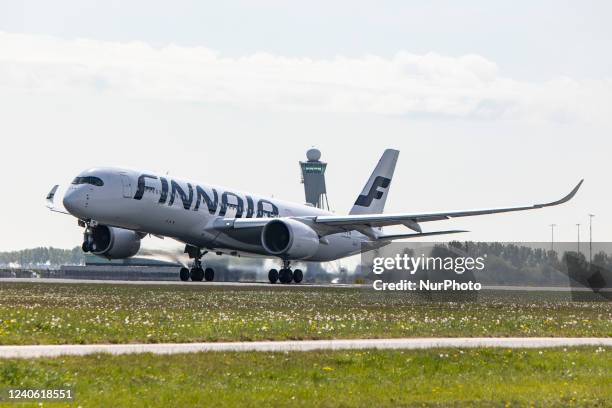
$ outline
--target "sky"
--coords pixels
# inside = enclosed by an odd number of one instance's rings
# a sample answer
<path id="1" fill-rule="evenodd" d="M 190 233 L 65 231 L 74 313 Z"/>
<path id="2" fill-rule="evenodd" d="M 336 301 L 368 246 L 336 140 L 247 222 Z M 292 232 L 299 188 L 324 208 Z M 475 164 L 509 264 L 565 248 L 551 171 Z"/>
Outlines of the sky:
<path id="1" fill-rule="evenodd" d="M 582 240 L 588 236 L 588 213 L 594 213 L 593 240 L 612 240 L 608 159 L 612 146 L 612 54 L 610 50 L 612 3 L 604 2 L 517 1 L 505 4 L 483 1 L 381 2 L 191 1 L 0 1 L 0 135 L 4 153 L 0 164 L 5 194 L 0 213 L 0 251 L 37 246 L 72 247 L 81 243 L 81 230 L 72 217 L 47 211 L 44 197 L 54 184 L 66 184 L 84 168 L 116 165 L 150 170 L 300 202 L 304 200 L 298 164 L 309 147 L 318 146 L 327 162 L 328 197 L 335 213 L 347 213 L 385 147 L 401 151 L 385 212 L 428 212 L 531 204 L 559 199 L 583 177 L 586 183 L 574 200 L 563 206 L 530 212 L 469 218 L 425 224 L 425 230 L 460 228 L 470 230 L 460 239 L 514 241 L 549 241 L 551 224 L 556 223 L 555 240 L 575 241 L 579 222 Z"/>

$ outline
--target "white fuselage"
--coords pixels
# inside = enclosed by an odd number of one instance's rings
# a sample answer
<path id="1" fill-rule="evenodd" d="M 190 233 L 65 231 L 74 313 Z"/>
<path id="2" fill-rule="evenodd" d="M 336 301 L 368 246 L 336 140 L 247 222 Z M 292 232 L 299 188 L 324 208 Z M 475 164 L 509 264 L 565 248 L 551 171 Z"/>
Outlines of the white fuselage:
<path id="1" fill-rule="evenodd" d="M 117 168 L 95 168 L 81 173 L 78 177 L 94 177 L 103 181 L 97 185 L 87 183 L 71 185 L 64 196 L 63 204 L 71 214 L 83 220 L 93 220 L 97 223 L 171 238 L 196 247 L 218 252 L 234 254 L 271 256 L 261 245 L 260 231 L 219 229 L 221 221 L 236 218 L 267 218 L 330 215 L 329 212 L 316 208 L 197 182 L 179 180 L 173 177 Z M 366 236 L 355 230 L 326 236 L 315 254 L 305 259 L 311 261 L 329 261 L 360 253 L 363 244 L 379 247 Z"/>

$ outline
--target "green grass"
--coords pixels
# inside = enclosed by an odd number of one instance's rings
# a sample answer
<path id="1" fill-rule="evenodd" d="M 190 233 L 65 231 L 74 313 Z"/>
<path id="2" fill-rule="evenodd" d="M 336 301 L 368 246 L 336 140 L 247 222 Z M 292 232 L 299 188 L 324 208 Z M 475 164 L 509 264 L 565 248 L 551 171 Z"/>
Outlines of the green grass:
<path id="1" fill-rule="evenodd" d="M 143 285 L 4 283 L 0 284 L 0 344 L 33 344 L 224 341 L 248 340 L 466 336 L 612 336 L 612 302 L 572 302 L 567 300 L 569 294 L 547 292 L 519 294 L 511 292 L 481 293 L 476 302 L 427 302 L 417 297 L 403 293 L 385 295 L 359 289 L 332 288 L 230 287 L 198 285 Z"/>
<path id="2" fill-rule="evenodd" d="M 300 406 L 390 407 L 409 406 L 609 406 L 612 396 L 612 349 L 587 347 L 583 348 L 528 350 L 485 349 L 444 349 L 412 351 L 344 351 L 269 353 L 221 353 L 215 352 L 158 356 L 148 354 L 119 356 L 101 355 L 25 360 L 0 360 L 0 387 L 31 388 L 52 388 L 73 387 L 76 397 L 71 406 L 96 407 L 143 406 L 255 406 L 259 407 Z"/>

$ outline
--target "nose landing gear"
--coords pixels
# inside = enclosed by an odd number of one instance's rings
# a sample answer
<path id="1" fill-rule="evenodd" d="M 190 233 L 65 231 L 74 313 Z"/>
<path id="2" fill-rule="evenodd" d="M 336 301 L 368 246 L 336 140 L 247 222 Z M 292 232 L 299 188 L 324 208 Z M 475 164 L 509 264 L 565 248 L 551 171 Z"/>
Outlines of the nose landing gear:
<path id="1" fill-rule="evenodd" d="M 79 220 L 78 225 L 85 228 L 83 235 L 82 251 L 86 253 L 95 251 L 96 247 L 95 242 L 93 236 L 93 229 L 97 224 L 94 220 L 88 221 Z"/>
<path id="2" fill-rule="evenodd" d="M 288 284 L 292 282 L 299 283 L 303 280 L 303 274 L 302 270 L 298 269 L 292 271 L 290 268 L 290 261 L 286 260 L 283 260 L 283 266 L 280 270 L 272 269 L 269 271 L 268 276 L 270 283 L 274 284 L 278 281 L 283 284 Z"/>

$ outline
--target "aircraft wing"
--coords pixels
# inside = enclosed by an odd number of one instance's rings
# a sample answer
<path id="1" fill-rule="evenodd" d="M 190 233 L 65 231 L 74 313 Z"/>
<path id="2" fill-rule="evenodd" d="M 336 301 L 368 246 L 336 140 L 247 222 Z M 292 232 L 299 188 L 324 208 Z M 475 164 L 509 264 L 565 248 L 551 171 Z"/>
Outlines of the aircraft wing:
<path id="1" fill-rule="evenodd" d="M 332 229 L 334 227 L 345 230 L 355 229 L 359 230 L 362 227 L 379 227 L 402 224 L 415 231 L 422 232 L 419 223 L 423 222 L 443 220 L 454 218 L 519 211 L 531 210 L 563 204 L 573 198 L 584 181 L 582 179 L 573 189 L 570 193 L 558 200 L 546 203 L 515 207 L 475 210 L 409 214 L 370 214 L 356 215 L 334 216 L 321 216 L 313 217 L 313 223 Z"/>
<path id="2" fill-rule="evenodd" d="M 454 218 L 528 210 L 543 208 L 562 204 L 573 198 L 583 183 L 582 179 L 570 193 L 558 200 L 546 203 L 504 208 L 427 213 L 403 214 L 371 214 L 308 216 L 290 217 L 308 225 L 316 231 L 321 237 L 340 232 L 354 230 L 358 231 L 373 239 L 388 240 L 465 232 L 461 230 L 440 231 L 432 232 L 422 232 L 420 222 L 436 221 Z M 227 230 L 247 228 L 262 228 L 271 219 L 261 218 L 244 218 L 232 219 L 217 219 L 212 227 L 217 230 Z M 377 231 L 372 230 L 373 227 L 391 226 L 392 225 L 404 225 L 417 233 L 415 234 L 383 235 Z"/>

